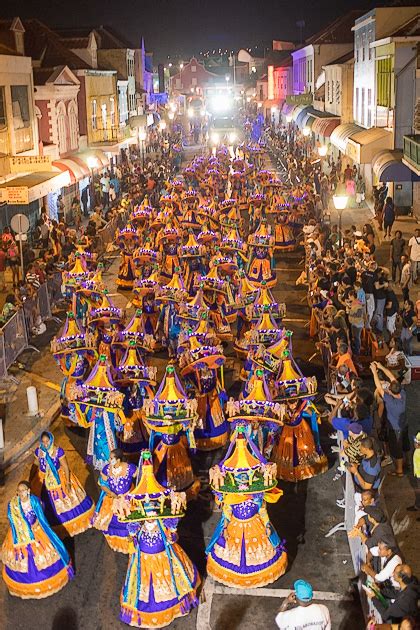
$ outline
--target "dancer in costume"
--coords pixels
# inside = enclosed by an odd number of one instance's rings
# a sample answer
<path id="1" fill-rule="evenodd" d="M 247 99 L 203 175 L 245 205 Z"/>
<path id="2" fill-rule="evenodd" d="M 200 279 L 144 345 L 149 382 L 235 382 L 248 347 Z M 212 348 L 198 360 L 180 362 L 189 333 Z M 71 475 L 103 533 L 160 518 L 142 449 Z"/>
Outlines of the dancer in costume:
<path id="1" fill-rule="evenodd" d="M 121 251 L 121 262 L 116 283 L 120 290 L 132 290 L 133 288 L 135 277 L 135 268 L 133 258 L 133 254 L 138 245 L 139 237 L 136 229 L 129 224 L 119 231 L 116 239 Z"/>
<path id="2" fill-rule="evenodd" d="M 248 246 L 249 246 L 247 275 L 249 280 L 259 287 L 264 280 L 268 288 L 275 285 L 276 281 L 276 273 L 273 267 L 273 255 L 274 239 L 269 232 L 268 226 L 266 220 L 261 220 L 257 231 L 248 237 Z"/>
<path id="3" fill-rule="evenodd" d="M 283 424 L 276 439 L 271 455 L 271 460 L 277 464 L 277 474 L 279 479 L 294 482 L 313 477 L 328 470 L 328 461 L 322 450 L 319 439 L 318 424 L 319 414 L 311 399 L 316 395 L 317 386 L 316 377 L 305 377 L 298 371 L 297 365 L 292 363 L 292 358 L 289 351 L 285 351 L 282 358 L 283 362 L 282 371 L 277 384 L 279 394 L 277 399 L 282 405 L 282 420 Z"/>
<path id="4" fill-rule="evenodd" d="M 101 471 L 98 482 L 101 491 L 92 520 L 92 526 L 103 533 L 108 544 L 112 550 L 127 554 L 129 553 L 130 539 L 128 524 L 120 521 L 117 517 L 114 510 L 114 501 L 128 493 L 133 485 L 133 479 L 137 469 L 134 464 L 124 463 L 122 450 L 117 448 L 111 451 L 109 461 Z"/>
<path id="5" fill-rule="evenodd" d="M 9 527 L 1 551 L 1 559 L 4 564 L 2 575 L 10 594 L 25 599 L 40 599 L 52 595 L 60 590 L 73 578 L 74 574 L 69 555 L 63 544 L 51 528 L 47 521 L 38 498 L 30 493 L 29 483 L 24 481 L 19 483 L 16 494 L 8 504 L 8 515 Z"/>
<path id="6" fill-rule="evenodd" d="M 185 494 L 169 490 L 158 483 L 153 472 L 152 457 L 149 451 L 142 452 L 139 480 L 136 486 L 120 504 L 119 517 L 128 526 L 133 542 L 126 575 L 120 598 L 121 606 L 120 620 L 129 625 L 141 628 L 160 628 L 169 625 L 175 618 L 187 615 L 198 604 L 197 591 L 200 585 L 200 577 L 197 570 L 187 555 L 177 542 L 176 530 L 180 518 L 184 515 L 186 507 Z"/>
<path id="7" fill-rule="evenodd" d="M 219 464 L 210 469 L 210 482 L 218 504 L 222 506 L 222 515 L 207 549 L 207 574 L 227 586 L 242 588 L 262 587 L 275 581 L 285 572 L 287 564 L 285 549 L 269 519 L 265 502 L 276 502 L 283 493 L 276 488 L 276 467 L 272 463 L 268 463 L 247 435 L 245 426 L 238 426 L 233 435 L 226 455 Z"/>
<path id="8" fill-rule="evenodd" d="M 226 392 L 219 382 L 218 369 L 222 371 L 225 360 L 222 345 L 213 345 L 212 338 L 203 338 L 199 331 L 186 333 L 185 344 L 179 350 L 179 361 L 182 376 L 186 377 L 191 385 L 198 403 L 198 414 L 203 424 L 203 428 L 196 428 L 195 433 L 196 445 L 198 450 L 209 451 L 222 447 L 226 443 L 229 431 L 229 427 L 224 415 L 223 406 L 226 400 Z"/>
<path id="9" fill-rule="evenodd" d="M 124 394 L 118 391 L 114 384 L 106 356 L 102 355 L 86 381 L 79 386 L 74 388 L 73 401 L 70 405 L 70 409 L 73 420 L 80 426 L 90 429 L 87 450 L 87 462 L 92 464 L 98 470 L 102 470 L 109 459 L 110 452 L 117 447 L 116 431 L 121 431 L 126 420 L 123 409 Z"/>
<path id="10" fill-rule="evenodd" d="M 54 436 L 49 432 L 42 432 L 39 446 L 35 451 L 35 462 L 37 470 L 31 481 L 32 492 L 41 498 L 45 513 L 51 527 L 62 537 L 69 535 L 74 536 L 87 530 L 90 526 L 90 521 L 95 508 L 93 501 L 86 493 L 80 482 L 69 468 L 64 450 L 54 445 Z"/>
<path id="11" fill-rule="evenodd" d="M 82 383 L 91 363 L 97 357 L 96 348 L 96 338 L 94 334 L 87 333 L 77 322 L 74 316 L 73 312 L 69 312 L 62 330 L 51 342 L 51 351 L 55 359 L 64 375 L 60 393 L 61 409 L 61 415 L 63 419 L 70 420 L 69 399 L 74 385 Z"/>
<path id="12" fill-rule="evenodd" d="M 191 448 L 195 448 L 194 431 L 198 424 L 199 420 L 197 412 L 198 405 L 197 400 L 188 399 L 173 366 L 168 365 L 163 380 L 154 398 L 145 400 L 143 404 L 144 421 L 150 432 L 150 447 L 154 457 L 155 473 L 159 482 L 166 487 L 172 487 L 179 491 L 187 491 L 190 496 L 195 496 L 198 492 L 200 485 L 199 481 L 195 479 L 187 446 L 187 439 Z M 160 440 L 154 450 L 154 444 L 156 439 Z"/>

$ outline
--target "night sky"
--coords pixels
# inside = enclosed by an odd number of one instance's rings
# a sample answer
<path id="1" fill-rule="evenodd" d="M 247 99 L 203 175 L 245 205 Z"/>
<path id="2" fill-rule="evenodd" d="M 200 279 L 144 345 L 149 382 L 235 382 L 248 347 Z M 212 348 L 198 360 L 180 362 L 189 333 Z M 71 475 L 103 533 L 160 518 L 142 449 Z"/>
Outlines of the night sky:
<path id="1" fill-rule="evenodd" d="M 305 20 L 304 37 L 309 36 L 324 26 L 331 20 L 350 9 L 369 9 L 379 3 L 372 0 L 294 0 L 159 0 L 38 0 L 0 0 L 0 17 L 37 17 L 52 26 L 82 26 L 111 25 L 135 43 L 143 34 L 147 49 L 155 53 L 155 60 L 164 60 L 167 55 L 177 55 L 181 58 L 203 50 L 225 48 L 235 49 L 263 44 L 269 46 L 272 39 L 282 39 L 299 41 L 299 30 L 295 22 Z"/>

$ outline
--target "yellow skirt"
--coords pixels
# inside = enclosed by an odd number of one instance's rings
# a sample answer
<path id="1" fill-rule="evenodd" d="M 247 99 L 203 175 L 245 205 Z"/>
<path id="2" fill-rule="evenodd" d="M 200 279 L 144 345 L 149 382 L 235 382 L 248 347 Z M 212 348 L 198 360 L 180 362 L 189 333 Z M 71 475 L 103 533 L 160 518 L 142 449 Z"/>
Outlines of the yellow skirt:
<path id="1" fill-rule="evenodd" d="M 308 423 L 304 419 L 296 426 L 292 426 L 285 424 L 282 428 L 280 436 L 272 451 L 271 458 L 277 465 L 277 477 L 280 479 L 294 482 L 310 478 L 328 470 L 328 462 L 326 456 L 317 452 L 314 437 L 311 429 Z"/>

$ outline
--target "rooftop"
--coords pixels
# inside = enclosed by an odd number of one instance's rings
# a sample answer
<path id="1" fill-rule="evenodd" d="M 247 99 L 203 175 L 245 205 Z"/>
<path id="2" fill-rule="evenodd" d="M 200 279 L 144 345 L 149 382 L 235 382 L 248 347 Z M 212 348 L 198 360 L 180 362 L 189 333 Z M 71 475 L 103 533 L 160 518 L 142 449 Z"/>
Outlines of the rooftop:
<path id="1" fill-rule="evenodd" d="M 361 10 L 352 10 L 347 13 L 339 17 L 321 30 L 306 40 L 305 45 L 314 44 L 352 43 L 354 40 L 354 34 L 351 29 L 354 25 L 356 19 L 360 17 L 366 13 Z"/>

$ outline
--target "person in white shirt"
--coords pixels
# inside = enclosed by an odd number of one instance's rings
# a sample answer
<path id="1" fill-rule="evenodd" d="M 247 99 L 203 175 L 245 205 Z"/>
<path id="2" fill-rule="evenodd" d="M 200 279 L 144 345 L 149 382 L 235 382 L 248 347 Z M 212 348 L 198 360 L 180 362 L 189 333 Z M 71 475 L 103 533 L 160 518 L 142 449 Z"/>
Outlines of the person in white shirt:
<path id="1" fill-rule="evenodd" d="M 415 235 L 411 237 L 408 243 L 409 248 L 413 282 L 417 281 L 418 269 L 418 265 L 420 261 L 420 229 L 417 228 L 415 231 Z"/>
<path id="2" fill-rule="evenodd" d="M 313 590 L 311 585 L 307 582 L 303 580 L 297 580 L 294 584 L 294 591 L 284 600 L 276 617 L 275 622 L 280 630 L 299 630 L 303 628 L 306 630 L 331 630 L 331 623 L 329 610 L 325 605 L 313 603 Z"/>
<path id="3" fill-rule="evenodd" d="M 363 564 L 361 569 L 364 573 L 372 578 L 376 583 L 380 584 L 390 580 L 395 588 L 398 586 L 393 579 L 393 575 L 395 567 L 402 563 L 401 557 L 397 554 L 390 541 L 380 540 L 377 546 L 370 549 L 370 554 L 368 557 L 368 562 Z"/>

